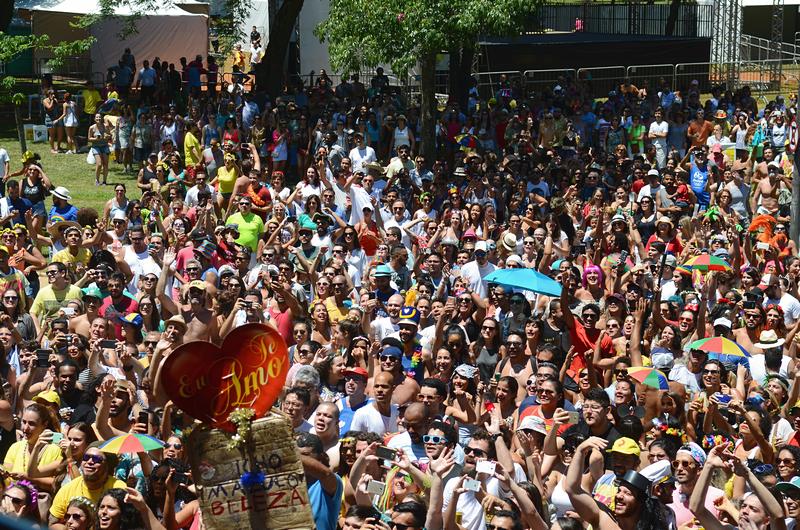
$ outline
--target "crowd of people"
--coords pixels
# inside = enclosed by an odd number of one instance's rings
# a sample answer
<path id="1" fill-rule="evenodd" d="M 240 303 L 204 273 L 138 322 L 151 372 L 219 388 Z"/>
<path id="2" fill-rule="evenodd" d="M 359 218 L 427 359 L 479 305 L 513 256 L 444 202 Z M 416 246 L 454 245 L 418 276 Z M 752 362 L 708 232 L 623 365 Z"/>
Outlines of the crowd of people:
<path id="1" fill-rule="evenodd" d="M 62 185 L 59 166 L 44 167 L 38 154 L 26 152 L 19 163 L 5 152 L 0 210 L 0 377 L 0 453 L 4 490 L 0 512 L 58 530 L 204 528 L 185 443 L 195 421 L 167 399 L 160 368 L 177 346 L 194 340 L 220 344 L 230 331 L 249 322 L 273 326 L 287 343 L 291 367 L 277 405 L 294 429 L 318 530 L 502 530 L 795 528 L 800 511 L 800 307 L 798 242 L 789 240 L 794 102 L 778 97 L 760 109 L 747 88 L 701 94 L 697 81 L 686 87 L 621 85 L 599 100 L 588 83 L 566 78 L 539 92 L 503 79 L 491 95 L 474 88 L 438 109 L 435 152 L 423 152 L 419 109 L 379 72 L 366 86 L 356 77 L 334 84 L 324 71 L 306 86 L 296 81 L 274 97 L 235 83 L 225 88 L 194 83 L 204 73 L 202 56 L 182 68 L 138 66 L 127 53 L 103 94 L 82 110 L 66 95 L 59 107 L 54 90 L 43 100 L 49 128 L 67 127 L 68 153 L 80 151 L 84 127 L 98 185 L 118 180 L 102 210 L 89 207 Z M 102 442 L 126 433 L 150 434 L 164 441 L 164 449 L 120 456 L 99 449 Z M 500 270 L 548 277 L 559 286 L 560 295 L 526 284 L 495 283 L 490 276 Z M 713 337 L 730 341 L 715 351 L 696 342 Z"/>

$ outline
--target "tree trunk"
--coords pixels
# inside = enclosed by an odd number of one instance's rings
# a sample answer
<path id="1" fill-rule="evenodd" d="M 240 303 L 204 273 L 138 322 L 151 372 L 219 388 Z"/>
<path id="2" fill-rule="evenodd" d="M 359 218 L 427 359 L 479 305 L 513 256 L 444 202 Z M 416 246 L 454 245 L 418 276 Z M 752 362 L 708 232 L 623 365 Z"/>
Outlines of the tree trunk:
<path id="1" fill-rule="evenodd" d="M 284 0 L 274 19 L 274 25 L 270 27 L 268 44 L 266 48 L 264 57 L 256 68 L 256 84 L 258 88 L 264 90 L 273 97 L 280 95 L 284 81 L 284 65 L 291 36 L 296 24 L 297 19 L 303 6 L 304 0 Z"/>
<path id="2" fill-rule="evenodd" d="M 474 46 L 470 45 L 456 49 L 450 50 L 449 79 L 449 94 L 458 102 L 462 109 L 466 109 L 468 100 L 468 92 L 470 85 L 470 77 L 475 50 Z"/>
<path id="3" fill-rule="evenodd" d="M 677 21 L 681 0 L 671 0 L 670 5 L 668 17 L 666 23 L 665 32 L 665 36 L 671 36 L 674 34 L 675 28 Z"/>
<path id="4" fill-rule="evenodd" d="M 420 61 L 421 69 L 421 108 L 422 130 L 422 145 L 421 152 L 430 160 L 436 155 L 435 142 L 435 111 L 436 107 L 435 88 L 435 79 L 436 57 L 435 53 L 430 53 L 422 56 Z"/>
<path id="5" fill-rule="evenodd" d="M 14 113 L 17 131 L 18 137 L 20 143 L 21 153 L 24 154 L 27 150 L 26 138 L 25 137 L 22 116 L 20 110 L 20 106 L 15 104 L 14 107 Z"/>

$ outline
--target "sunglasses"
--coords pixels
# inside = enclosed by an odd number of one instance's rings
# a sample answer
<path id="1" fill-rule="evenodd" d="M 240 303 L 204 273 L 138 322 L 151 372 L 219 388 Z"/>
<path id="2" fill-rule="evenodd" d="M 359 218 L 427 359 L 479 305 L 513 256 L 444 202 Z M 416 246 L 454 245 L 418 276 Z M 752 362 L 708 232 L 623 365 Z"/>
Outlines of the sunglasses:
<path id="1" fill-rule="evenodd" d="M 423 443 L 442 444 L 446 443 L 446 441 L 445 437 L 436 435 L 423 435 L 422 440 L 423 438 Z"/>
<path id="2" fill-rule="evenodd" d="M 465 454 L 473 454 L 479 457 L 485 457 L 487 456 L 487 452 L 481 449 L 468 446 L 463 449 L 463 450 Z"/>
<path id="3" fill-rule="evenodd" d="M 675 460 L 671 462 L 671 466 L 673 470 L 676 470 L 683 467 L 683 468 L 690 469 L 696 465 L 696 463 L 694 462 L 689 462 L 683 461 Z"/>
<path id="4" fill-rule="evenodd" d="M 65 520 L 71 520 L 80 521 L 84 518 L 84 514 L 80 513 L 69 513 L 65 514 Z M 12 503 L 14 502 L 12 499 Z"/>
<path id="5" fill-rule="evenodd" d="M 178 450 L 182 449 L 182 443 L 166 443 L 164 447 L 167 448 L 172 448 Z"/>
<path id="6" fill-rule="evenodd" d="M 82 460 L 85 463 L 90 461 L 95 464 L 99 465 L 104 463 L 105 461 L 105 457 L 101 455 L 95 455 L 85 454 Z"/>
<path id="7" fill-rule="evenodd" d="M 388 361 L 394 362 L 398 362 L 399 358 L 392 356 L 386 355 L 382 355 L 379 357 L 381 362 L 390 362 Z"/>

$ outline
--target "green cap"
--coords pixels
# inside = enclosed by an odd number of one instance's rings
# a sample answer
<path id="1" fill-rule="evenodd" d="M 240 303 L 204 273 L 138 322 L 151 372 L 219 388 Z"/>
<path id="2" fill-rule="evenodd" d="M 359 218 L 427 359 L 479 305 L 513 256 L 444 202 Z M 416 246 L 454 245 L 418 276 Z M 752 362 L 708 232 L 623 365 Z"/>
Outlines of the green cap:
<path id="1" fill-rule="evenodd" d="M 93 285 L 82 289 L 83 294 L 84 298 L 87 297 L 93 297 L 102 300 L 103 296 L 101 290 L 96 286 Z"/>

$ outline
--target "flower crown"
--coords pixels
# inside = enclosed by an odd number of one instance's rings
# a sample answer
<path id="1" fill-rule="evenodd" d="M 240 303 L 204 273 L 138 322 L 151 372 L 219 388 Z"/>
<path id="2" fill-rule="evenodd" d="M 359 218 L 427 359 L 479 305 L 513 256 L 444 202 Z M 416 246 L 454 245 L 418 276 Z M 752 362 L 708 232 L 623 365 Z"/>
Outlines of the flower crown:
<path id="1" fill-rule="evenodd" d="M 8 487 L 20 487 L 24 489 L 28 490 L 30 499 L 29 503 L 29 507 L 34 511 L 38 509 L 38 490 L 30 481 L 22 479 L 13 483 Z"/>
<path id="2" fill-rule="evenodd" d="M 69 504 L 75 503 L 80 505 L 87 509 L 92 514 L 95 509 L 95 505 L 91 500 L 87 498 L 82 496 L 78 496 L 71 499 Z"/>
<path id="3" fill-rule="evenodd" d="M 716 446 L 723 445 L 727 445 L 730 441 L 730 439 L 724 435 L 718 434 L 714 435 L 708 434 L 703 437 L 701 441 L 703 449 L 708 450 Z"/>
<path id="4" fill-rule="evenodd" d="M 678 428 L 672 427 L 668 427 L 666 423 L 660 422 L 656 427 L 664 434 L 677 437 L 681 439 L 682 443 L 687 443 L 688 438 L 684 430 Z"/>

